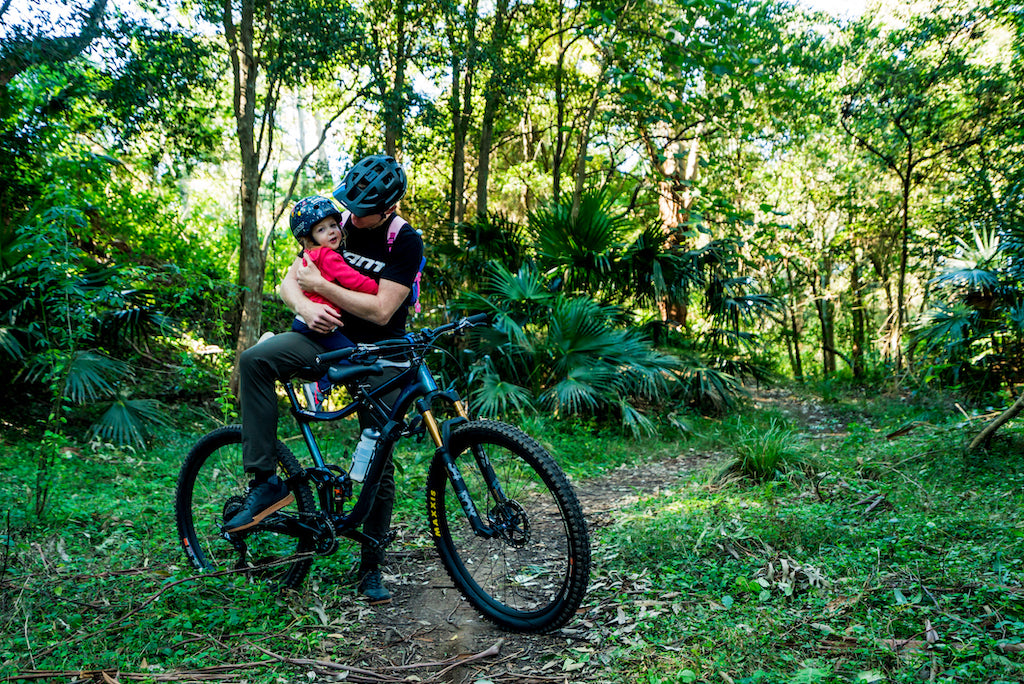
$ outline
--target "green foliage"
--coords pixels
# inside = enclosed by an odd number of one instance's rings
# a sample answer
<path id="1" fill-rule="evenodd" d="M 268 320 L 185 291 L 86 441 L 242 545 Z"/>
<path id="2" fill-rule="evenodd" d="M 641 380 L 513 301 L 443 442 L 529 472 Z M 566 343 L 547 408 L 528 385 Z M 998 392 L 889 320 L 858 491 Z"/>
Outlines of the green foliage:
<path id="1" fill-rule="evenodd" d="M 465 295 L 458 303 L 467 309 L 492 313 L 496 321 L 495 328 L 481 333 L 476 349 L 480 359 L 471 376 L 470 386 L 475 409 L 485 415 L 498 415 L 509 408 L 522 409 L 534 404 L 558 416 L 616 415 L 636 435 L 648 433 L 654 428 L 645 413 L 647 406 L 668 400 L 676 359 L 656 351 L 638 331 L 619 327 L 623 316 L 619 310 L 586 297 L 569 297 L 560 292 L 549 292 L 534 269 L 525 266 L 516 276 L 497 263 L 490 270 L 490 277 L 482 291 Z"/>
<path id="2" fill-rule="evenodd" d="M 141 449 L 145 448 L 154 426 L 167 424 L 166 407 L 156 400 L 150 399 L 133 399 L 121 396 L 114 400 L 104 414 L 93 426 L 93 436 L 118 444 L 126 445 L 131 444 Z"/>
<path id="3" fill-rule="evenodd" d="M 994 232 L 973 227 L 973 243 L 956 238 L 957 250 L 933 282 L 941 299 L 922 314 L 913 331 L 910 343 L 920 365 L 926 369 L 926 380 L 960 386 L 970 395 L 976 396 L 999 389 L 1000 383 L 1016 381 L 1024 370 L 1017 361 L 1024 346 L 1024 329 L 1022 325 L 1022 290 L 1013 265 L 1019 258 L 1016 241 L 1000 241 Z"/>
<path id="4" fill-rule="evenodd" d="M 553 203 L 532 212 L 529 218 L 529 227 L 537 259 L 554 288 L 571 292 L 591 292 L 601 298 L 628 299 L 632 295 L 617 276 L 620 253 L 625 247 L 632 228 L 625 215 L 612 213 L 612 198 L 601 192 L 589 192 L 584 194 L 578 207 L 569 202 Z"/>
<path id="5" fill-rule="evenodd" d="M 709 680 L 722 671 L 738 682 L 855 681 L 914 682 L 924 666 L 940 681 L 1004 682 L 1021 677 L 1019 657 L 1004 647 L 1020 639 L 1023 535 L 1019 535 L 1022 470 L 1016 454 L 1022 437 L 1017 430 L 984 459 L 966 460 L 960 452 L 960 420 L 955 409 L 914 433 L 889 441 L 884 436 L 927 407 L 881 398 L 851 400 L 845 396 L 838 415 L 857 415 L 863 422 L 840 435 L 798 433 L 771 415 L 744 414 L 744 420 L 705 427 L 707 440 L 731 457 L 753 423 L 784 433 L 798 453 L 813 448 L 821 465 L 816 478 L 789 478 L 764 484 L 736 479 L 723 486 L 685 477 L 632 507 L 619 524 L 599 532 L 598 593 L 591 601 L 592 616 L 617 612 L 621 619 L 607 619 L 598 630 L 610 640 L 630 639 L 613 654 L 622 677 L 665 676 L 688 669 Z M 790 408 L 820 413 L 811 397 L 800 397 Z M 603 592 L 630 596 L 608 608 Z M 634 636 L 633 625 L 643 625 L 642 636 Z M 815 432 L 815 423 L 800 426 Z"/>
<path id="6" fill-rule="evenodd" d="M 89 404 L 115 397 L 130 381 L 133 373 L 127 363 L 111 356 L 109 352 L 121 352 L 143 337 L 168 331 L 167 319 L 155 309 L 143 290 L 135 289 L 147 275 L 146 269 L 109 266 L 98 262 L 77 245 L 76 238 L 88 225 L 85 214 L 73 207 L 55 202 L 66 198 L 53 197 L 49 206 L 41 201 L 16 232 L 16 238 L 6 253 L 10 268 L 4 271 L 0 315 L 8 323 L 5 335 L 15 363 L 5 365 L 4 377 L 9 386 L 43 388 L 43 396 L 48 396 L 52 415 L 61 416 L 65 400 L 78 404 Z M 121 437 L 131 434 L 136 442 L 141 432 L 118 429 L 108 434 Z M 155 411 L 151 409 L 132 414 L 138 419 Z M 94 432 L 106 429 L 107 421 L 94 426 Z"/>
<path id="7" fill-rule="evenodd" d="M 557 651 L 556 667 L 570 663 L 579 679 L 615 682 L 711 681 L 724 673 L 735 682 L 917 682 L 924 667 L 938 682 L 1008 682 L 1023 675 L 1017 647 L 1024 633 L 1020 594 L 1024 579 L 1022 520 L 1024 480 L 1019 454 L 1024 434 L 1004 432 L 984 458 L 961 454 L 962 414 L 905 399 L 843 394 L 825 412 L 815 396 L 791 396 L 776 390 L 762 398 L 811 419 L 781 419 L 781 412 L 748 411 L 729 421 L 697 421 L 700 440 L 683 450 L 675 438 L 634 441 L 610 434 L 594 421 L 555 421 L 535 415 L 526 427 L 554 452 L 602 523 L 593 526 L 594 580 L 571 639 L 531 640 Z M 1 678 L 38 670 L 76 671 L 116 666 L 123 672 L 144 672 L 147 664 L 166 677 L 182 670 L 239 662 L 238 651 L 257 637 L 261 646 L 288 658 L 356 663 L 375 653 L 394 654 L 385 611 L 363 612 L 350 583 L 355 547 L 315 563 L 314 577 L 301 593 L 279 597 L 238 577 L 198 577 L 186 568 L 172 525 L 162 518 L 182 456 L 196 435 L 161 430 L 157 448 L 146 454 L 105 445 L 70 453 L 59 436 L 47 436 L 58 476 L 68 483 L 41 520 L 30 515 L 33 471 L 24 443 L 0 444 L 0 497 L 8 504 L 0 516 L 0 622 Z M 797 450 L 818 453 L 818 476 L 758 483 L 744 478 L 713 484 L 712 472 L 756 426 L 788 433 Z M 432 557 L 419 489 L 431 449 L 410 442 L 399 457 L 398 539 L 392 548 L 398 573 L 414 572 Z M 254 683 L 305 677 L 308 666 L 274 662 L 245 671 Z M 350 449 L 357 427 L 345 424 L 322 445 L 334 454 Z M 924 416 L 930 423 L 893 441 L 885 437 L 907 421 Z M 366 641 L 368 634 L 383 634 L 384 645 Z M 480 660 L 480 668 L 509 665 Z"/>
<path id="8" fill-rule="evenodd" d="M 745 362 L 737 347 L 755 338 L 741 329 L 775 306 L 771 297 L 746 294 L 752 279 L 731 276 L 739 264 L 736 241 L 716 240 L 703 247 L 687 250 L 666 245 L 664 234 L 652 229 L 640 230 L 621 212 L 616 213 L 614 199 L 603 191 L 585 192 L 578 207 L 566 200 L 531 213 L 525 236 L 503 218 L 483 220 L 465 229 L 471 247 L 461 258 L 473 266 L 459 268 L 467 292 L 452 303 L 455 308 L 492 313 L 497 327 L 480 335 L 472 392 L 476 410 L 487 416 L 537 407 L 560 416 L 613 416 L 635 436 L 654 432 L 653 416 L 671 414 L 680 402 L 704 410 L 724 411 L 741 391 L 742 377 L 760 377 L 755 366 Z M 678 355 L 657 350 L 629 310 L 666 298 L 686 302 L 692 292 L 700 296 L 711 318 L 722 322 L 707 329 L 703 343 L 672 339 L 682 353 Z M 484 242 L 496 226 L 504 229 L 505 238 Z M 504 257 L 521 264 L 515 271 L 497 259 Z"/>
<path id="9" fill-rule="evenodd" d="M 792 471 L 807 465 L 799 449 L 796 431 L 784 421 L 773 417 L 765 424 L 758 422 L 752 425 L 746 425 L 741 421 L 731 442 L 735 457 L 723 470 L 722 477 L 729 475 L 737 475 L 747 477 L 757 482 L 765 482 L 783 478 Z"/>

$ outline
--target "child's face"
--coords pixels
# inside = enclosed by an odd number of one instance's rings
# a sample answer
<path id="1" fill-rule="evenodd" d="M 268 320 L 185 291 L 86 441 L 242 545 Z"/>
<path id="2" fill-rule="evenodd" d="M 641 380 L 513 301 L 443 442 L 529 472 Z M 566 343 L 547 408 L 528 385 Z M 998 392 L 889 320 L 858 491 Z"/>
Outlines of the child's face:
<path id="1" fill-rule="evenodd" d="M 328 247 L 331 249 L 335 249 L 340 246 L 342 237 L 341 227 L 337 221 L 337 217 L 332 216 L 322 220 L 313 226 L 310 237 L 316 245 Z"/>

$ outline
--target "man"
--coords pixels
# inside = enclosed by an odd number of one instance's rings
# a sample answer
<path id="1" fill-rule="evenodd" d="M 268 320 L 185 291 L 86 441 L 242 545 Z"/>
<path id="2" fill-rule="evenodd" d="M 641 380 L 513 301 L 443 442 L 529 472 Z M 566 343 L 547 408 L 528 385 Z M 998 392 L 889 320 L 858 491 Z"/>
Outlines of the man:
<path id="1" fill-rule="evenodd" d="M 278 290 L 283 302 L 314 331 L 327 334 L 339 326 L 353 343 L 370 342 L 404 335 L 412 289 L 421 264 L 423 244 L 418 234 L 405 224 L 390 245 L 386 235 L 407 186 L 406 174 L 392 157 L 373 155 L 356 162 L 332 194 L 349 212 L 343 227 L 347 234 L 342 256 L 355 270 L 378 281 L 377 294 L 349 290 L 323 278 L 312 260 L 295 259 Z M 223 526 L 226 532 L 244 531 L 294 499 L 276 473 L 275 445 L 278 409 L 275 384 L 314 364 L 315 357 L 326 350 L 311 337 L 293 331 L 273 336 L 242 353 L 239 359 L 243 465 L 254 478 L 242 510 Z M 393 463 L 387 463 L 374 503 L 363 526 L 364 534 L 381 541 L 389 531 L 395 493 Z M 361 554 L 358 591 L 372 603 L 390 602 L 390 594 L 382 585 L 380 567 L 384 560 L 382 549 L 364 545 Z M 316 293 L 335 305 L 319 303 L 308 298 L 303 292 Z"/>

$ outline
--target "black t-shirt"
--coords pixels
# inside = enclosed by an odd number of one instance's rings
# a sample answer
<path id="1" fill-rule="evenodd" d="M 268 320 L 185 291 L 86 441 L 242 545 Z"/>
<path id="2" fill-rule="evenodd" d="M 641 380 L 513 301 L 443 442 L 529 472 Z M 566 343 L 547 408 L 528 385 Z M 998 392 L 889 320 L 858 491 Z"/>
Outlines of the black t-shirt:
<path id="1" fill-rule="evenodd" d="M 387 231 L 390 221 L 374 229 L 355 229 L 349 220 L 345 223 L 346 243 L 340 250 L 347 263 L 359 272 L 372 278 L 376 281 L 387 280 L 412 288 L 421 263 L 424 248 L 421 236 L 408 225 L 404 225 L 396 237 L 389 251 L 387 243 Z M 410 296 L 385 326 L 379 326 L 342 310 L 343 333 L 354 342 L 371 342 L 404 335 L 411 297 L 411 291 Z M 400 220 L 394 216 L 391 220 Z"/>

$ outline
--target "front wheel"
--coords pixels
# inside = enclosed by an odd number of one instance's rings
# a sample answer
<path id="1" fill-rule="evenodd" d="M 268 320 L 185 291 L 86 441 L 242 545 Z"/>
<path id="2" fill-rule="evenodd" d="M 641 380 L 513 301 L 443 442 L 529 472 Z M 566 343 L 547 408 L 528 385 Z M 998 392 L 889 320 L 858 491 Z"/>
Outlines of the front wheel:
<path id="1" fill-rule="evenodd" d="M 278 583 L 284 588 L 294 588 L 301 584 L 309 571 L 312 561 L 313 542 L 310 536 L 289 533 L 285 521 L 309 519 L 315 511 L 314 499 L 308 484 L 302 482 L 292 488 L 295 501 L 236 538 L 222 533 L 221 526 L 235 514 L 242 504 L 248 484 L 242 468 L 241 427 L 236 425 L 217 429 L 203 437 L 191 450 L 181 468 L 177 486 L 175 509 L 179 538 L 192 565 L 201 572 L 245 567 L 252 577 Z M 277 458 L 283 479 L 300 473 L 302 469 L 296 458 L 281 441 L 276 441 Z"/>
<path id="2" fill-rule="evenodd" d="M 516 427 L 496 421 L 471 421 L 458 426 L 452 431 L 448 445 L 469 494 L 484 523 L 494 534 L 490 537 L 476 535 L 451 484 L 444 460 L 435 457 L 428 478 L 427 498 L 430 530 L 443 564 L 456 587 L 486 618 L 506 629 L 521 632 L 547 632 L 565 625 L 579 608 L 589 583 L 590 565 L 589 538 L 583 514 L 570 482 L 545 449 Z M 489 465 L 495 474 L 500 489 L 489 488 L 483 475 Z"/>

